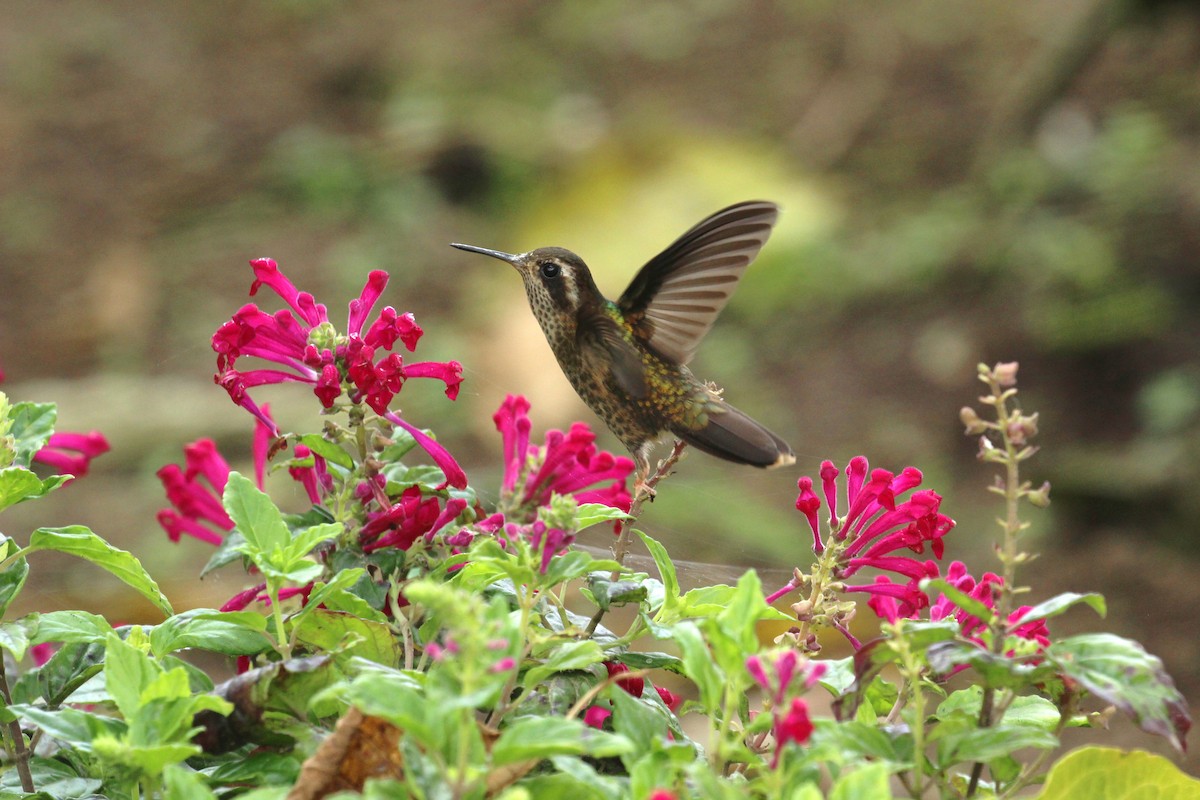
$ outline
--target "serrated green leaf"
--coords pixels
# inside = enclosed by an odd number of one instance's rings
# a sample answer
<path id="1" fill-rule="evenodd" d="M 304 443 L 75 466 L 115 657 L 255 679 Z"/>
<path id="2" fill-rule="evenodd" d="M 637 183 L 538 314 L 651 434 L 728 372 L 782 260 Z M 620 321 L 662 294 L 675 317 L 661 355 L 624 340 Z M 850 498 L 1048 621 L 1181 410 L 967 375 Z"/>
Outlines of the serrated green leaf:
<path id="1" fill-rule="evenodd" d="M 36 617 L 36 626 L 33 632 L 32 643 L 37 644 L 43 643 L 104 642 L 113 631 L 112 626 L 101 616 L 83 611 L 58 611 L 41 614 Z"/>
<path id="2" fill-rule="evenodd" d="M 9 435 L 13 437 L 15 454 L 14 464 L 18 466 L 29 467 L 36 452 L 45 446 L 53 432 L 57 419 L 57 409 L 54 403 L 19 402 L 12 405 L 7 415 L 10 421 Z"/>
<path id="3" fill-rule="evenodd" d="M 1110 634 L 1098 633 L 1069 637 L 1053 643 L 1044 651 L 1044 658 L 1064 675 L 1076 681 L 1089 691 L 1128 715 L 1147 732 L 1163 736 L 1180 752 L 1185 751 L 1185 738 L 1191 724 L 1186 701 L 1176 688 L 1160 659 L 1146 652 L 1140 643 Z"/>
<path id="4" fill-rule="evenodd" d="M 245 538 L 235 529 L 227 534 L 223 542 L 218 546 L 201 571 L 199 578 L 203 579 L 216 570 L 228 564 L 245 558 Z"/>
<path id="5" fill-rule="evenodd" d="M 306 434 L 299 437 L 300 443 L 305 445 L 314 453 L 329 462 L 340 466 L 348 470 L 354 470 L 354 461 L 348 452 L 341 446 L 326 439 L 321 434 Z"/>
<path id="6" fill-rule="evenodd" d="M 24 674 L 12 688 L 14 702 L 31 703 L 42 701 L 51 706 L 61 705 L 74 692 L 100 672 L 104 653 L 103 643 L 71 643 L 61 646 L 44 665 Z"/>
<path id="7" fill-rule="evenodd" d="M 1089 606 L 1102 618 L 1106 616 L 1106 604 L 1103 596 L 1095 593 L 1082 594 L 1071 592 L 1066 592 L 1058 595 L 1028 609 L 1017 618 L 1008 624 L 1009 631 L 1034 621 L 1050 618 L 1061 614 L 1070 608 L 1078 604 L 1083 603 Z"/>
<path id="8" fill-rule="evenodd" d="M 419 742 L 431 742 L 433 734 L 429 719 L 429 715 L 440 713 L 437 709 L 430 708 L 420 686 L 411 676 L 396 672 L 372 672 L 356 677 L 343 693 L 346 699 L 366 714 L 383 718 L 405 731 Z"/>
<path id="9" fill-rule="evenodd" d="M 48 550 L 73 555 L 101 567 L 141 594 L 167 616 L 174 614 L 170 603 L 138 559 L 128 552 L 114 547 L 86 527 L 77 525 L 60 528 L 39 528 L 33 532 L 27 552 Z"/>
<path id="10" fill-rule="evenodd" d="M 1036 800 L 1182 800 L 1193 800 L 1200 796 L 1200 781 L 1185 774 L 1169 761 L 1161 756 L 1139 751 L 1128 752 L 1113 748 L 1089 746 L 1071 752 L 1058 761 L 1050 771 L 1043 790 Z"/>
<path id="11" fill-rule="evenodd" d="M 223 505 L 245 540 L 245 551 L 253 558 L 286 548 L 291 540 L 291 536 L 278 509 L 266 494 L 256 488 L 253 482 L 236 472 L 231 472 L 223 496 Z"/>
<path id="12" fill-rule="evenodd" d="M 0 648 L 11 654 L 14 660 L 18 661 L 24 658 L 30 644 L 29 630 L 33 626 L 29 620 L 19 620 L 0 624 Z"/>

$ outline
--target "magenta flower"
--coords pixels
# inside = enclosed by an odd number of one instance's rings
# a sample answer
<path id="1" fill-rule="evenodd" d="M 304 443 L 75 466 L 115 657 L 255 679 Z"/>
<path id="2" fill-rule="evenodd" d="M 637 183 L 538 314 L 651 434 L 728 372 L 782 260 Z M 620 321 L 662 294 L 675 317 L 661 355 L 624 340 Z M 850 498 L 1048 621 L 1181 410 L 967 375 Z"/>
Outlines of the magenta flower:
<path id="1" fill-rule="evenodd" d="M 827 668 L 824 663 L 811 661 L 803 657 L 793 649 L 789 648 L 760 656 L 753 655 L 746 659 L 746 669 L 776 706 L 783 704 L 786 698 L 792 694 L 798 694 L 811 688 L 824 674 Z"/>
<path id="2" fill-rule="evenodd" d="M 253 296 L 265 284 L 291 308 L 269 314 L 251 303 L 244 306 L 212 336 L 212 346 L 217 355 L 218 372 L 213 379 L 228 392 L 232 400 L 268 425 L 274 425 L 250 396 L 248 390 L 262 385 L 288 382 L 307 383 L 325 408 L 329 408 L 345 392 L 353 404 L 364 403 L 377 413 L 410 433 L 443 471 L 449 484 L 464 489 L 467 477 L 449 453 L 425 433 L 401 419 L 389 406 L 407 378 L 435 378 L 444 382 L 446 396 L 456 399 L 462 379 L 458 361 L 405 363 L 399 353 L 390 352 L 398 340 L 411 352 L 423 332 L 410 314 L 400 314 L 386 306 L 368 326 L 367 321 L 388 282 L 387 272 L 372 271 L 358 298 L 350 301 L 346 334 L 339 334 L 330 323 L 325 305 L 317 303 L 311 294 L 298 290 L 271 259 L 257 259 L 251 262 L 256 278 L 249 293 Z M 257 358 L 276 366 L 242 371 L 234 366 L 242 356 Z"/>
<path id="3" fill-rule="evenodd" d="M 592 705 L 584 712 L 584 721 L 586 725 L 598 729 L 602 729 L 606 720 L 612 716 L 612 711 L 597 705 Z"/>
<path id="4" fill-rule="evenodd" d="M 211 439 L 201 439 L 184 447 L 186 470 L 174 464 L 165 465 L 156 473 L 163 485 L 172 508 L 160 510 L 156 517 L 172 541 L 178 542 L 184 533 L 214 545 L 220 545 L 235 525 L 224 509 L 221 500 L 230 472 L 229 466 Z"/>
<path id="5" fill-rule="evenodd" d="M 251 603 L 256 603 L 269 607 L 271 603 L 270 595 L 266 590 L 266 584 L 262 583 L 236 594 L 218 610 L 225 612 L 245 610 Z M 283 601 L 297 596 L 301 597 L 301 605 L 306 605 L 315 583 L 311 582 L 301 587 L 284 587 L 279 590 L 279 601 Z"/>
<path id="6" fill-rule="evenodd" d="M 822 501 L 813 490 L 813 481 L 805 476 L 798 483 L 797 509 L 804 514 L 813 532 L 814 550 L 819 554 L 835 540 L 843 546 L 838 557 L 837 577 L 844 580 L 867 566 L 902 575 L 913 585 L 922 578 L 936 576 L 937 568 L 933 561 L 915 559 L 904 552 L 923 553 L 927 543 L 935 559 L 941 559 L 944 549 L 943 537 L 954 527 L 954 521 L 939 512 L 941 496 L 931 490 L 913 491 L 905 500 L 900 497 L 921 484 L 922 476 L 919 470 L 908 466 L 898 475 L 883 469 L 869 470 L 867 459 L 860 456 L 852 459 L 846 469 L 845 515 L 841 516 L 836 479 L 840 471 L 829 461 L 822 462 L 820 473 L 822 490 L 829 513 L 828 523 L 831 532 L 823 542 L 816 516 Z M 900 588 L 890 582 L 846 586 L 846 591 L 874 594 L 883 593 L 921 606 L 910 586 Z"/>
<path id="7" fill-rule="evenodd" d="M 643 678 L 639 677 L 633 678 L 618 678 L 615 683 L 629 694 L 640 699 L 644 692 L 645 682 Z M 622 663 L 613 661 L 602 662 L 610 678 L 616 675 L 621 675 L 630 671 L 628 666 Z"/>
<path id="8" fill-rule="evenodd" d="M 34 454 L 33 461 L 42 463 L 53 468 L 59 474 L 68 474 L 77 478 L 85 476 L 89 470 L 91 460 L 111 450 L 108 440 L 96 430 L 86 434 L 66 432 L 52 434 L 46 444 Z"/>
<path id="9" fill-rule="evenodd" d="M 504 475 L 501 494 L 501 507 L 511 517 L 532 519 L 538 507 L 548 505 L 553 494 L 572 496 L 579 503 L 599 503 L 628 511 L 632 500 L 625 481 L 634 469 L 633 460 L 596 449 L 594 433 L 584 423 L 574 423 L 566 434 L 555 429 L 547 432 L 543 445 L 532 445 L 530 441 L 531 422 L 528 416 L 530 405 L 525 397 L 509 395 L 492 418 L 503 439 Z M 606 487 L 596 485 L 611 481 Z"/>
<path id="10" fill-rule="evenodd" d="M 785 713 L 776 713 L 773 730 L 777 746 L 773 767 L 778 765 L 779 751 L 788 743 L 793 742 L 800 744 L 807 742 L 814 729 L 808 713 L 806 701 L 801 698 L 794 698 Z"/>
<path id="11" fill-rule="evenodd" d="M 887 588 L 874 594 L 868 604 L 879 617 L 893 623 L 902 618 L 917 619 L 922 609 L 929 607 L 929 619 L 933 621 L 951 619 L 957 622 L 964 637 L 983 647 L 982 631 L 986 625 L 983 621 L 961 609 L 943 593 L 932 601 L 911 582 L 900 591 L 894 588 Z M 986 573 L 978 581 L 968 573 L 965 564 L 956 560 L 949 565 L 945 579 L 960 591 L 990 608 L 994 608 L 999 592 L 1003 585 L 1003 578 L 993 573 Z M 1010 634 L 1035 643 L 1039 650 L 1049 645 L 1049 632 L 1043 619 L 1020 623 L 1021 619 L 1031 606 L 1022 606 L 1010 614 L 1007 620 Z M 878 576 L 875 580 L 881 586 L 900 587 L 884 576 Z"/>
<path id="12" fill-rule="evenodd" d="M 511 542 L 523 536 L 529 541 L 535 551 L 540 552 L 540 573 L 545 574 L 553 558 L 566 550 L 575 541 L 575 536 L 560 529 L 547 526 L 545 522 L 539 519 L 527 525 L 519 525 L 515 523 L 507 523 L 504 527 L 505 536 Z"/>

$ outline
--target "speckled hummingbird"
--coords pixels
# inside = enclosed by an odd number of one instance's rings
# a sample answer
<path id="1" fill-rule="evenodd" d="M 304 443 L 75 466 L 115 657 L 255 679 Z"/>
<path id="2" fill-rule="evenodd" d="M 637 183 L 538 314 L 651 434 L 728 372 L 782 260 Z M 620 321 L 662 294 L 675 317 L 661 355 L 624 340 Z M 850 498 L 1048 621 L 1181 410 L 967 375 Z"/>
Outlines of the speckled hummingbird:
<path id="1" fill-rule="evenodd" d="M 543 247 L 519 255 L 458 243 L 451 246 L 506 261 L 520 272 L 532 310 L 564 372 L 577 393 L 634 455 L 639 486 L 648 478 L 650 448 L 666 430 L 700 450 L 730 461 L 767 468 L 792 464 L 795 460 L 791 447 L 778 436 L 723 400 L 718 390 L 696 378 L 687 365 L 747 268 L 765 243 L 779 214 L 776 204 L 754 201 L 735 204 L 707 217 L 643 266 L 616 303 L 601 295 L 583 259 L 561 247 Z"/>

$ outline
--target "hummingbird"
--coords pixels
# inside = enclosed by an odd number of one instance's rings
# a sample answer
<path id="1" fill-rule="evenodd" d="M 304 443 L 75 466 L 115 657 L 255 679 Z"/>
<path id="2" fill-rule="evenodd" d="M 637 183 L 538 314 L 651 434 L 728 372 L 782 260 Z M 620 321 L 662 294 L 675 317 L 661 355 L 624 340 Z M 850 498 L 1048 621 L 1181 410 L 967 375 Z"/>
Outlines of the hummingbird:
<path id="1" fill-rule="evenodd" d="M 506 261 L 520 273 L 532 311 L 563 371 L 576 392 L 632 454 L 637 466 L 635 485 L 643 486 L 649 474 L 649 454 L 654 444 L 667 431 L 691 446 L 728 461 L 770 469 L 795 463 L 794 451 L 784 440 L 725 401 L 715 386 L 697 379 L 687 365 L 753 259 L 765 243 L 778 216 L 778 207 L 768 201 L 749 201 L 727 207 L 702 220 L 645 264 L 615 303 L 600 293 L 584 260 L 562 247 L 542 247 L 519 255 L 455 242 L 452 247 Z"/>

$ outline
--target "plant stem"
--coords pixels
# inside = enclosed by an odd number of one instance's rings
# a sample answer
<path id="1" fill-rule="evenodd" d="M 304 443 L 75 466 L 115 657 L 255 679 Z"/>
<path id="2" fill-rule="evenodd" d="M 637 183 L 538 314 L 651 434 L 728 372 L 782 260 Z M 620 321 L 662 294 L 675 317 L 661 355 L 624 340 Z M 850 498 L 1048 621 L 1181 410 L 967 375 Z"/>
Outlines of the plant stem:
<path id="1" fill-rule="evenodd" d="M 19 720 L 14 719 L 7 725 L 8 733 L 12 740 L 11 751 L 14 756 L 23 791 L 27 793 L 33 793 L 35 788 L 29 766 L 30 751 L 26 748 Z M 5 671 L 4 659 L 0 656 L 0 688 L 6 707 L 13 705 Z"/>
<path id="2" fill-rule="evenodd" d="M 687 445 L 681 440 L 676 440 L 671 454 L 660 462 L 655 472 L 645 481 L 637 484 L 635 495 L 631 503 L 629 518 L 621 522 L 621 529 L 613 549 L 614 559 L 622 566 L 628 553 L 629 541 L 629 534 L 641 513 L 642 507 L 647 500 L 652 500 L 655 495 L 655 488 L 660 481 L 672 473 L 674 466 L 681 458 Z M 590 637 L 594 633 L 605 613 L 604 609 L 598 609 L 590 621 L 585 631 L 586 636 Z M 612 572 L 611 579 L 615 581 L 620 577 L 620 572 Z"/>

